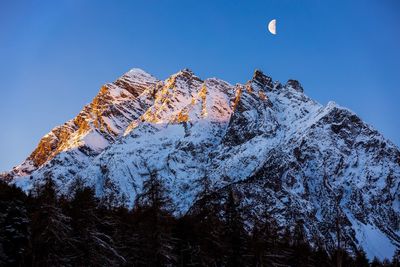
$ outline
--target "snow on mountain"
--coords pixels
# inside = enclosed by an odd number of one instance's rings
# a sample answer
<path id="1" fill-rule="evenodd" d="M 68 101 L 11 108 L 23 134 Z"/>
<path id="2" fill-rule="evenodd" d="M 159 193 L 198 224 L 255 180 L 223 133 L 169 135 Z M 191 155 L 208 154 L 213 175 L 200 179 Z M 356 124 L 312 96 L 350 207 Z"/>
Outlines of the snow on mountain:
<path id="1" fill-rule="evenodd" d="M 351 251 L 361 246 L 370 257 L 389 258 L 400 245 L 400 151 L 396 146 L 349 110 L 331 102 L 325 107 L 307 97 L 299 81 L 289 80 L 284 86 L 257 70 L 248 83 L 232 85 L 216 78 L 202 80 L 186 68 L 161 82 L 140 69 L 132 69 L 114 82 L 104 85 L 90 104 L 84 107 L 77 117 L 54 129 L 42 139 L 34 152 L 20 165 L 2 176 L 28 191 L 34 183 L 49 177 L 55 181 L 62 193 L 67 194 L 77 178 L 96 188 L 97 196 L 108 198 L 118 204 L 132 205 L 137 194 L 141 192 L 144 181 L 153 170 L 164 180 L 177 207 L 177 214 L 188 212 L 196 203 L 196 197 L 200 190 L 199 182 L 207 176 L 217 199 L 229 187 L 234 187 L 241 201 L 248 225 L 268 212 L 280 227 L 293 227 L 300 221 L 304 223 L 308 239 L 313 243 L 323 242 L 328 247 L 334 247 L 338 242 Z"/>
<path id="2" fill-rule="evenodd" d="M 77 150 L 88 157 L 92 157 L 98 154 L 106 147 L 117 139 L 123 132 L 131 121 L 139 117 L 142 113 L 152 102 L 152 92 L 154 91 L 158 81 L 153 77 L 142 70 L 138 69 L 132 69 L 114 82 L 104 85 L 90 104 L 86 105 L 80 113 L 73 119 L 60 126 L 55 128 L 41 139 L 37 147 L 27 159 L 20 165 L 15 167 L 8 175 L 9 178 L 16 176 L 26 176 L 46 164 L 56 156 L 62 152 L 69 153 L 72 151 Z"/>

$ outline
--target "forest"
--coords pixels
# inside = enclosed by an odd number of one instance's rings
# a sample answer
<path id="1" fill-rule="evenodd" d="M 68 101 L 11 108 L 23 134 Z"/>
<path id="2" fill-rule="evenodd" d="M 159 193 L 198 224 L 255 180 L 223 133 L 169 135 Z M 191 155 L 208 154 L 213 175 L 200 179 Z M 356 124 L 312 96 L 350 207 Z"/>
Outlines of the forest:
<path id="1" fill-rule="evenodd" d="M 138 195 L 133 208 L 111 205 L 109 200 L 96 198 L 94 190 L 78 182 L 68 196 L 59 194 L 53 181 L 49 178 L 34 187 L 28 195 L 15 186 L 0 183 L 0 266 L 174 266 L 344 266 L 370 267 L 383 266 L 400 267 L 400 254 L 398 250 L 393 259 L 380 261 L 376 258 L 369 262 L 364 251 L 358 250 L 354 256 L 343 250 L 326 251 L 323 246 L 317 247 L 306 241 L 300 220 L 294 232 L 279 235 L 276 224 L 271 220 L 260 221 L 249 229 L 243 219 L 233 190 L 228 190 L 225 201 L 218 203 L 209 200 L 209 192 L 205 189 L 199 194 L 196 206 L 186 214 L 178 216 L 174 213 L 174 207 L 163 182 L 154 174 L 143 184 L 143 193 Z"/>

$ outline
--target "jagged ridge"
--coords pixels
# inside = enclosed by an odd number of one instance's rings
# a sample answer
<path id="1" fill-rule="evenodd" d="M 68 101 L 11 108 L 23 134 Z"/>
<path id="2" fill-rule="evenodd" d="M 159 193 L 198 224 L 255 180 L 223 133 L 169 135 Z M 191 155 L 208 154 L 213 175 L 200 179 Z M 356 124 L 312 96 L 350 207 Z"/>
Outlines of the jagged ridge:
<path id="1" fill-rule="evenodd" d="M 315 243 L 322 239 L 330 247 L 338 241 L 334 221 L 340 217 L 342 226 L 341 238 L 349 250 L 354 250 L 359 246 L 363 247 L 369 256 L 388 257 L 400 243 L 400 206 L 399 201 L 400 153 L 398 148 L 350 111 L 331 102 L 324 107 L 306 96 L 300 82 L 290 79 L 284 86 L 257 70 L 248 83 L 233 85 L 215 78 L 202 80 L 186 68 L 162 82 L 139 69 L 133 69 L 114 82 L 103 86 L 94 100 L 81 111 L 76 118 L 54 129 L 41 140 L 37 148 L 26 161 L 3 176 L 26 190 L 30 189 L 34 182 L 50 176 L 56 182 L 62 192 L 68 192 L 70 186 L 78 178 L 95 188 L 99 197 L 116 196 L 115 205 L 121 202 L 131 206 L 151 168 L 166 181 L 179 212 L 185 212 L 195 205 L 199 190 L 198 182 L 205 177 L 209 179 L 216 196 L 228 187 L 234 187 L 240 197 L 244 209 L 250 211 L 245 216 L 249 225 L 267 211 L 283 226 L 293 226 L 299 219 L 304 222 L 308 238 Z M 376 239 L 384 245 L 374 247 L 370 239 Z"/>

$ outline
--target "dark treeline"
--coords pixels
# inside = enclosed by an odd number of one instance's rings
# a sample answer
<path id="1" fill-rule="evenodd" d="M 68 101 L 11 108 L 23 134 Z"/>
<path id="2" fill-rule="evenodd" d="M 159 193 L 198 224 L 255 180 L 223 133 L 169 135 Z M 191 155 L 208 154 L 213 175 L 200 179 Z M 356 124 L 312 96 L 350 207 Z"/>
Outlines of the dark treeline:
<path id="1" fill-rule="evenodd" d="M 163 184 L 153 173 L 144 185 L 143 193 L 137 197 L 134 208 L 130 210 L 124 207 L 114 207 L 96 198 L 92 189 L 77 185 L 69 197 L 57 197 L 55 186 L 50 179 L 41 185 L 37 185 L 28 196 L 15 187 L 0 183 L 0 266 L 7 266 L 234 266 L 394 266 L 399 267 L 399 253 L 390 261 L 379 262 L 376 258 L 370 263 L 362 250 L 352 257 L 344 251 L 334 251 L 327 253 L 323 248 L 312 248 L 306 241 L 300 224 L 293 233 L 278 237 L 276 226 L 268 219 L 255 225 L 250 232 L 245 230 L 244 224 L 234 192 L 228 190 L 227 196 L 221 205 L 207 200 L 208 192 L 206 187 L 200 195 L 196 208 L 187 215 L 175 217 L 172 203 Z"/>

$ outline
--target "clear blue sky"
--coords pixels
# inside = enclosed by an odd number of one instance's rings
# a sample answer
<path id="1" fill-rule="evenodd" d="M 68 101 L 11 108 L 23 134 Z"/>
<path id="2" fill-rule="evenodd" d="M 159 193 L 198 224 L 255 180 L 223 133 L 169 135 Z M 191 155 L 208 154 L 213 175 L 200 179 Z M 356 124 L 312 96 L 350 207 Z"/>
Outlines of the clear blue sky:
<path id="1" fill-rule="evenodd" d="M 76 115 L 85 104 L 91 101 L 102 84 L 113 80 L 133 67 L 139 67 L 162 79 L 187 66 L 202 78 L 217 76 L 232 83 L 247 81 L 255 68 L 261 69 L 275 79 L 284 82 L 291 77 L 300 80 L 305 88 L 306 94 L 324 104 L 331 100 L 351 109 L 397 144 L 400 143 L 400 0 L 330 0 L 222 1 L 175 1 L 171 0 L 115 1 L 82 0 L 54 1 L 39 0 L 35 1 L 0 1 L 0 91 L 1 95 L 0 170 L 6 170 L 19 163 L 33 150 L 40 138 L 55 126 L 63 123 Z M 266 25 L 273 18 L 278 19 L 278 35 L 273 36 L 267 32 Z"/>

